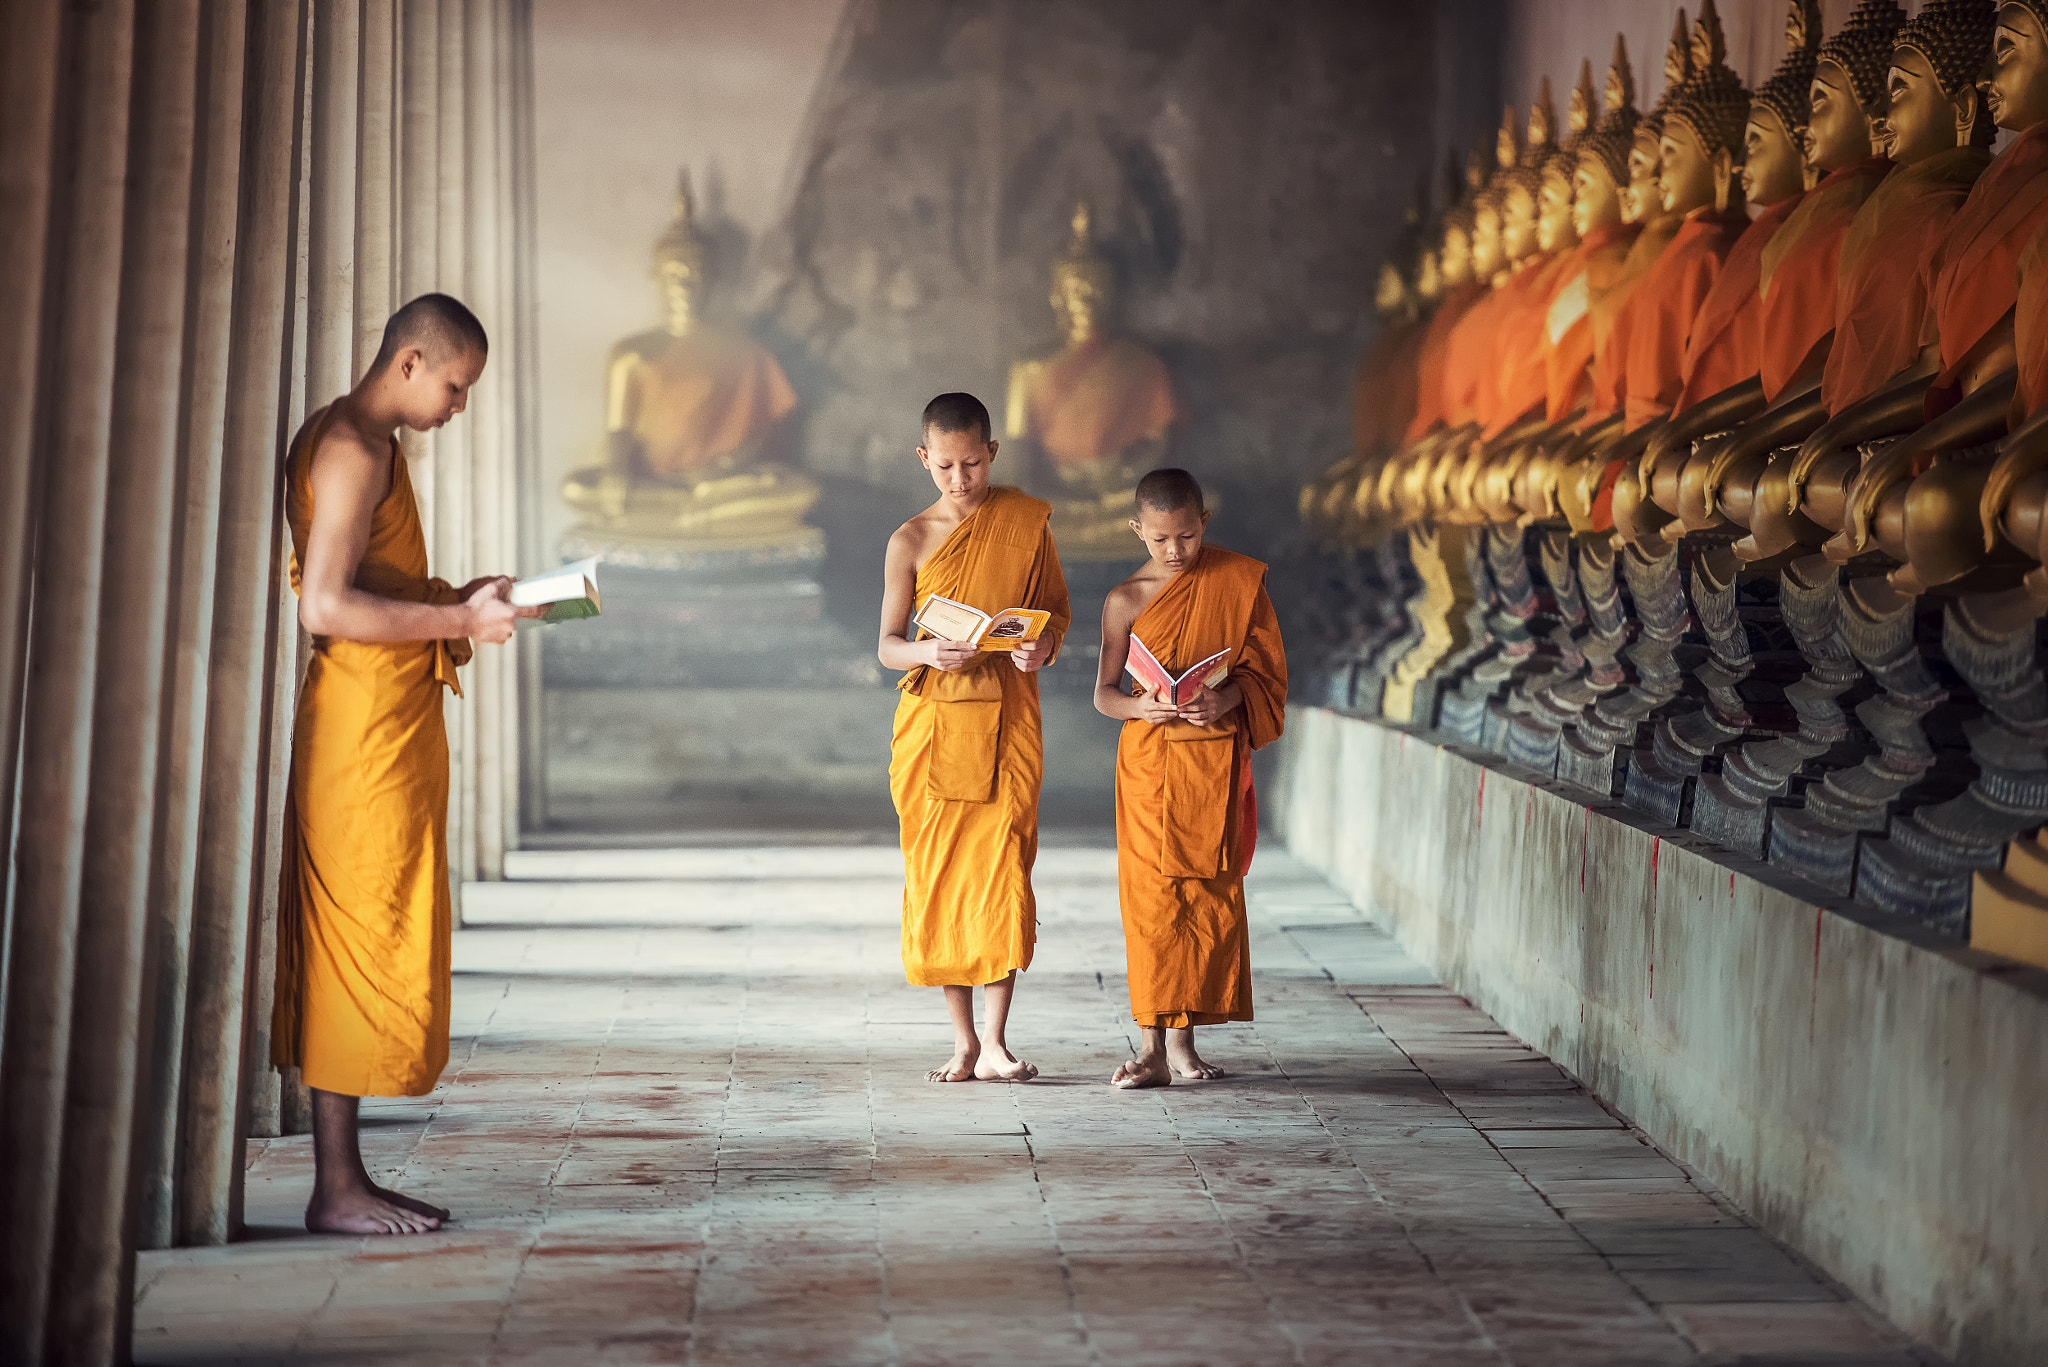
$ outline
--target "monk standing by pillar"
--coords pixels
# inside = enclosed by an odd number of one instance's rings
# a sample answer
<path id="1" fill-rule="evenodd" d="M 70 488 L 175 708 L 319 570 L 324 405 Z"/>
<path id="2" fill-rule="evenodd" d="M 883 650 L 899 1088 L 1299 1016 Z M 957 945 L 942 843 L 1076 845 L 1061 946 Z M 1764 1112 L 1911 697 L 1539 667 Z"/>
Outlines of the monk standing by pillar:
<path id="1" fill-rule="evenodd" d="M 1283 730 L 1288 668 L 1262 562 L 1202 542 L 1209 515 L 1199 484 L 1183 469 L 1151 471 L 1137 486 L 1134 531 L 1148 551 L 1148 563 L 1111 592 L 1103 608 L 1102 653 L 1095 698 L 1098 711 L 1124 722 L 1118 745 L 1116 790 L 1119 882 L 1133 1019 L 1144 1030 L 1141 1054 L 1118 1067 L 1111 1081 L 1121 1089 L 1169 1085 L 1175 1076 L 1204 1079 L 1223 1075 L 1194 1050 L 1194 1026 L 1252 1020 L 1248 933 L 1243 881 L 1256 844 L 1257 812 L 1250 767 L 1250 753 L 1277 738 Z M 1120 684 L 1135 637 L 1168 671 L 1183 672 L 1224 651 L 1227 676 L 1204 685 L 1179 707 L 1153 689 L 1127 694 Z"/>
<path id="2" fill-rule="evenodd" d="M 351 392 L 311 415 L 292 444 L 286 463 L 287 516 L 293 539 L 291 578 L 314 650 L 296 710 L 282 862 L 273 1063 L 298 1068 L 312 1092 L 317 1177 L 304 1222 L 310 1231 L 364 1234 L 420 1233 L 439 1227 L 448 1211 L 373 1184 L 363 1165 L 355 1132 L 359 1099 L 366 1095 L 423 1095 L 432 1089 L 448 1059 L 451 905 L 446 843 L 449 776 L 441 687 L 460 692 L 456 669 L 470 657 L 470 642 L 503 643 L 518 617 L 541 613 L 509 604 L 507 577 L 482 577 L 458 590 L 429 575 L 424 537 L 396 428 L 431 431 L 461 412 L 488 356 L 486 335 L 472 312 L 450 297 L 429 293 L 392 315 L 371 369 Z"/>
<path id="3" fill-rule="evenodd" d="M 1017 973 L 1030 965 L 1035 942 L 1035 902 L 1031 883 L 1044 759 L 1036 671 L 1052 660 L 1070 621 L 1068 594 L 1048 524 L 1051 506 L 1012 488 L 990 486 L 990 469 L 998 451 L 986 408 L 970 394 L 940 394 L 925 408 L 919 457 L 940 492 L 934 504 L 896 530 L 887 544 L 879 658 L 884 667 L 905 671 L 892 739 L 890 778 L 905 864 L 902 948 L 906 977 L 913 985 L 944 987 L 956 1048 L 947 1064 L 926 1074 L 930 1081 L 1029 1080 L 1038 1070 L 1009 1052 L 1004 1034 Z M 930 636 L 914 641 L 913 617 L 935 594 L 995 615 L 1011 608 L 1044 610 L 1051 618 L 1038 637 L 1003 653 Z M 986 1020 L 977 1033 L 972 1001 L 974 985 L 985 986 Z"/>

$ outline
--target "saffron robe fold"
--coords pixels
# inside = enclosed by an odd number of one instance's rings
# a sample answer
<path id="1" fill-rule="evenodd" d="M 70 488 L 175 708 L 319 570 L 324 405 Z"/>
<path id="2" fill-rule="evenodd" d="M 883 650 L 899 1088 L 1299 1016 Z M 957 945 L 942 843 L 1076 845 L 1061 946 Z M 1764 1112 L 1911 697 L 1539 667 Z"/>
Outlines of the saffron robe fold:
<path id="1" fill-rule="evenodd" d="M 1464 314 L 1451 333 L 1446 350 L 1443 389 L 1443 420 L 1453 428 L 1483 421 L 1483 413 L 1490 409 L 1497 357 L 1495 345 L 1504 299 L 1505 282 L 1485 287 L 1485 291 Z"/>
<path id="2" fill-rule="evenodd" d="M 1157 356 L 1129 339 L 1097 335 L 1048 360 L 1025 397 L 1028 429 L 1057 467 L 1073 467 L 1114 460 L 1140 441 L 1164 437 L 1177 412 L 1166 365 Z"/>
<path id="3" fill-rule="evenodd" d="M 794 392 L 775 357 L 750 339 L 707 328 L 680 338 L 666 338 L 667 346 L 644 357 L 627 378 L 626 422 L 639 441 L 645 463 L 657 475 L 680 476 L 692 474 L 746 448 L 797 405 Z"/>
<path id="4" fill-rule="evenodd" d="M 2017 383 L 2008 421 L 2013 429 L 2048 407 L 2048 224 L 2035 233 L 2019 256 L 2015 327 L 2015 344 L 2017 356 Z"/>
<path id="5" fill-rule="evenodd" d="M 1035 903 L 1031 884 L 1043 759 L 1037 676 L 1016 669 L 1005 652 L 988 652 L 964 669 L 951 673 L 921 666 L 905 673 L 895 717 L 889 774 L 905 864 L 901 951 L 908 982 L 919 986 L 987 984 L 1030 965 L 1035 941 Z M 1039 608 L 1052 614 L 1044 633 L 1058 646 L 1070 623 L 1069 597 L 1047 522 L 1051 505 L 1012 488 L 995 487 L 917 571 L 916 604 L 937 593 L 992 613 L 1011 607 Z"/>
<path id="6" fill-rule="evenodd" d="M 1451 336 L 1464 315 L 1485 294 L 1485 287 L 1471 281 L 1449 290 L 1440 301 L 1426 328 L 1417 352 L 1416 411 L 1406 434 L 1406 440 L 1413 443 L 1446 417 L 1445 400 L 1445 382 Z"/>
<path id="7" fill-rule="evenodd" d="M 1685 342 L 1680 389 L 1672 411 L 1680 411 L 1758 375 L 1760 367 L 1761 321 L 1761 262 L 1766 246 L 1801 201 L 1801 193 L 1764 208 L 1735 241 L 1692 322 Z"/>
<path id="8" fill-rule="evenodd" d="M 1386 326 L 1375 340 L 1360 367 L 1354 391 L 1354 450 L 1368 455 L 1392 450 L 1400 443 L 1415 414 L 1419 349 L 1427 328 L 1426 320 L 1419 320 Z"/>
<path id="9" fill-rule="evenodd" d="M 1936 254 L 1930 302 L 1938 329 L 1942 370 L 1927 395 L 1927 417 L 1939 416 L 1960 399 L 1965 360 L 2015 305 L 2019 255 L 2048 217 L 2048 120 L 2021 132 L 1976 181 Z"/>
<path id="10" fill-rule="evenodd" d="M 1627 430 L 1669 415 L 1680 393 L 1687 335 L 1720 270 L 1724 260 L 1749 225 L 1747 214 L 1734 210 L 1722 212 L 1708 206 L 1689 212 L 1671 241 L 1637 289 L 1629 311 L 1624 408 Z"/>
<path id="11" fill-rule="evenodd" d="M 1830 173 L 1802 197 L 1798 207 L 1763 252 L 1761 285 L 1762 303 L 1761 376 L 1767 401 L 1774 402 L 1787 386 L 1811 370 L 1835 326 L 1838 271 L 1843 242 L 1854 216 L 1895 164 L 1882 157 L 1872 157 Z"/>
<path id="12" fill-rule="evenodd" d="M 1231 682 L 1238 684 L 1244 703 L 1208 729 L 1178 720 L 1161 725 L 1127 720 L 1119 735 L 1116 777 L 1118 875 L 1133 1020 L 1142 1026 L 1178 1028 L 1253 1018 L 1243 880 L 1256 844 L 1257 820 L 1249 754 L 1282 734 L 1288 670 L 1275 613 L 1264 586 L 1265 564 L 1216 546 L 1204 546 L 1196 563 L 1168 582 L 1138 617 L 1132 628 L 1167 668 L 1178 672 L 1227 647 Z"/>
<path id="13" fill-rule="evenodd" d="M 1577 247 L 1538 258 L 1522 266 L 1504 288 L 1507 292 L 1495 338 L 1494 393 L 1485 418 L 1482 436 L 1491 438 L 1544 405 L 1547 392 L 1547 360 L 1550 348 L 1544 331 L 1553 297 L 1580 263 Z"/>
<path id="14" fill-rule="evenodd" d="M 1624 411 L 1632 314 L 1641 286 L 1685 222 L 1683 216 L 1670 213 L 1642 223 L 1609 290 L 1591 304 L 1593 343 L 1588 422 L 1599 422 Z"/>
<path id="15" fill-rule="evenodd" d="M 432 1089 L 447 1061 L 449 1042 L 451 903 L 446 844 L 449 767 L 442 707 L 443 685 L 461 695 L 455 668 L 470 658 L 469 641 L 371 643 L 316 636 L 295 715 L 282 847 L 272 1062 L 280 1068 L 298 1066 L 308 1087 L 345 1095 L 423 1095 Z M 392 440 L 389 489 L 377 508 L 354 584 L 370 594 L 412 602 L 454 604 L 457 590 L 428 574 L 426 547 L 406 461 Z M 286 513 L 293 540 L 289 581 L 297 592 L 313 511 L 311 460 L 330 414 L 315 414 L 286 458 Z"/>
<path id="16" fill-rule="evenodd" d="M 1595 352 L 1594 307 L 1609 296 L 1622 277 L 1627 258 L 1640 230 L 1640 224 L 1612 223 L 1598 228 L 1575 249 L 1576 267 L 1570 267 L 1547 308 L 1544 335 L 1545 344 L 1546 421 L 1560 422 L 1590 397 L 1590 373 Z"/>

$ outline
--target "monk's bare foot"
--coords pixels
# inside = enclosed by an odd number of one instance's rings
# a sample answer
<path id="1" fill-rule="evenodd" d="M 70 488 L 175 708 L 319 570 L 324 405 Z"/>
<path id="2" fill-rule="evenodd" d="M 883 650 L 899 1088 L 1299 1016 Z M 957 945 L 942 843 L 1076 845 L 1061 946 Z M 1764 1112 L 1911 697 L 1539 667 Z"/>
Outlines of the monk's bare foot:
<path id="1" fill-rule="evenodd" d="M 1196 1080 L 1208 1080 L 1225 1076 L 1225 1071 L 1204 1061 L 1194 1049 L 1194 1028 L 1184 1027 L 1164 1031 L 1165 1054 L 1175 1077 Z"/>
<path id="2" fill-rule="evenodd" d="M 1028 1081 L 1036 1077 L 1039 1071 L 1036 1067 L 1015 1057 L 1003 1044 L 983 1044 L 973 1075 L 980 1080 Z"/>
<path id="3" fill-rule="evenodd" d="M 1170 1066 L 1175 1077 L 1197 1080 L 1208 1080 L 1226 1076 L 1226 1070 L 1210 1064 L 1191 1053 L 1185 1058 L 1173 1058 Z"/>
<path id="4" fill-rule="evenodd" d="M 440 1227 L 440 1217 L 408 1209 L 384 1199 L 372 1189 L 358 1188 L 331 1194 L 316 1193 L 307 1208 L 304 1224 L 309 1231 L 365 1235 L 395 1235 L 427 1233 Z"/>
<path id="5" fill-rule="evenodd" d="M 417 1214 L 429 1217 L 442 1222 L 451 1220 L 450 1211 L 419 1199 L 387 1188 L 372 1185 L 374 1193 L 386 1202 Z"/>
<path id="6" fill-rule="evenodd" d="M 1144 1055 L 1121 1064 L 1111 1079 L 1111 1085 L 1121 1089 L 1133 1089 L 1169 1086 L 1172 1081 L 1172 1073 L 1163 1057 L 1155 1055 Z"/>
<path id="7" fill-rule="evenodd" d="M 926 1079 L 933 1082 L 963 1082 L 975 1079 L 980 1047 L 978 1043 L 957 1050 L 944 1067 L 927 1072 Z"/>

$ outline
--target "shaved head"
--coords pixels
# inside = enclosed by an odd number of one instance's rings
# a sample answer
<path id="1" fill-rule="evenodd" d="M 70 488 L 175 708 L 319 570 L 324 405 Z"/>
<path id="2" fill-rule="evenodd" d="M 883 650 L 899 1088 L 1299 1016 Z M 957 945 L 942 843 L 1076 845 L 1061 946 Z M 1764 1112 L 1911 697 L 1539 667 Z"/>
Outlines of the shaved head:
<path id="1" fill-rule="evenodd" d="M 922 416 L 922 431 L 948 433 L 972 432 L 980 442 L 992 441 L 992 423 L 986 407 L 973 395 L 962 392 L 949 392 L 937 396 L 929 402 Z"/>
<path id="2" fill-rule="evenodd" d="M 437 367 L 468 353 L 481 357 L 488 355 L 488 339 L 480 322 L 469 309 L 451 296 L 432 292 L 409 301 L 388 319 L 371 373 L 379 373 L 392 364 L 403 351 L 416 347 L 425 357 L 429 365 Z"/>
<path id="3" fill-rule="evenodd" d="M 1178 468 L 1163 468 L 1150 471 L 1139 481 L 1135 493 L 1136 504 L 1141 510 L 1148 509 L 1165 515 L 1191 508 L 1198 512 L 1207 512 L 1202 488 L 1188 471 Z"/>

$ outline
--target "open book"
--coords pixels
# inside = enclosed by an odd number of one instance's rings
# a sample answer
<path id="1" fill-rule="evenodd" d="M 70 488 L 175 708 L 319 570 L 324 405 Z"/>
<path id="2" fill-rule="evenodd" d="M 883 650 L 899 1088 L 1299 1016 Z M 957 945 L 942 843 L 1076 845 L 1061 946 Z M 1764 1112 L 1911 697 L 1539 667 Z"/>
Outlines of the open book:
<path id="1" fill-rule="evenodd" d="M 549 610 L 540 621 L 551 622 L 581 619 L 600 615 L 600 599 L 597 584 L 597 557 L 591 557 L 514 582 L 508 600 L 515 606 L 548 606 Z"/>
<path id="2" fill-rule="evenodd" d="M 1228 661 L 1231 651 L 1229 647 L 1203 660 L 1177 676 L 1167 670 L 1140 638 L 1132 634 L 1125 670 L 1148 692 L 1154 692 L 1177 708 L 1191 702 L 1203 687 L 1214 687 L 1224 681 L 1229 674 Z"/>
<path id="3" fill-rule="evenodd" d="M 1005 609 L 993 615 L 952 599 L 934 593 L 928 597 L 913 619 L 926 634 L 945 640 L 979 647 L 984 650 L 1012 650 L 1019 644 L 1037 639 L 1051 618 L 1049 611 L 1017 607 Z"/>

